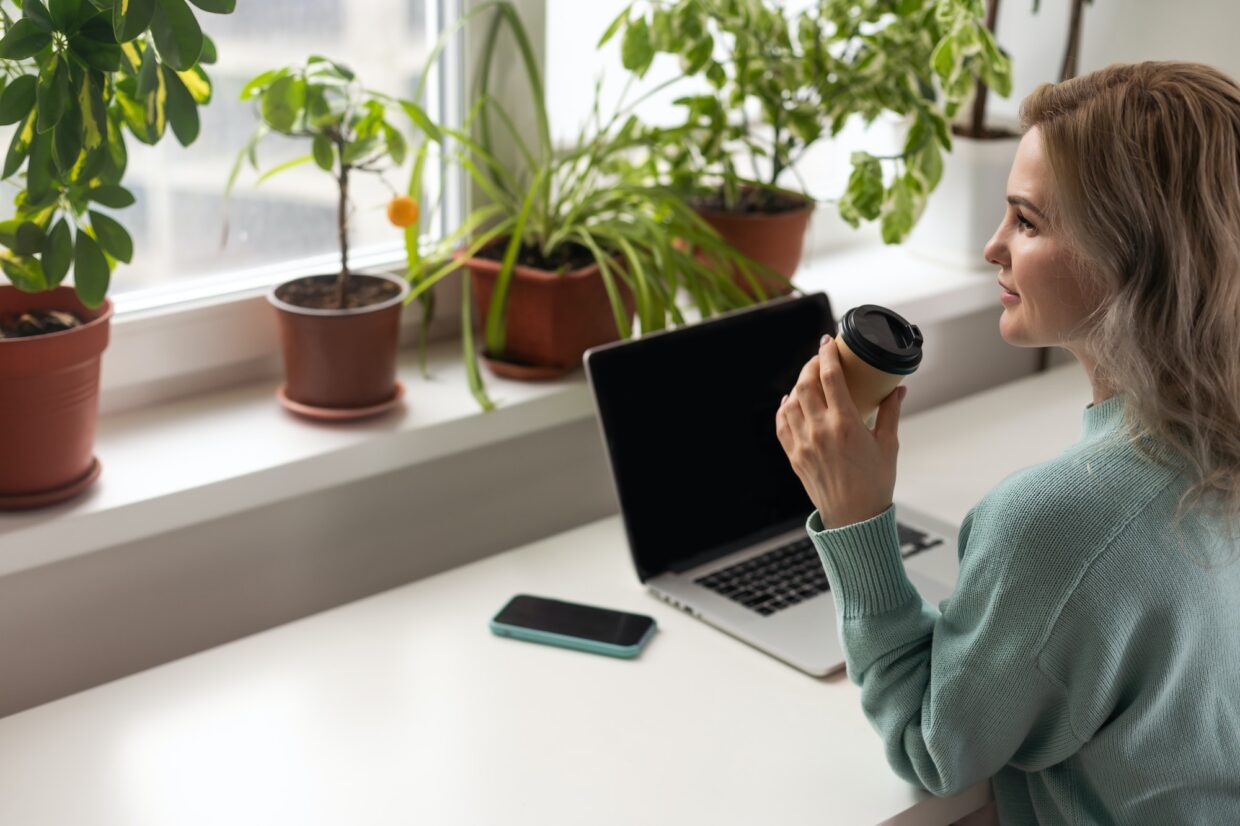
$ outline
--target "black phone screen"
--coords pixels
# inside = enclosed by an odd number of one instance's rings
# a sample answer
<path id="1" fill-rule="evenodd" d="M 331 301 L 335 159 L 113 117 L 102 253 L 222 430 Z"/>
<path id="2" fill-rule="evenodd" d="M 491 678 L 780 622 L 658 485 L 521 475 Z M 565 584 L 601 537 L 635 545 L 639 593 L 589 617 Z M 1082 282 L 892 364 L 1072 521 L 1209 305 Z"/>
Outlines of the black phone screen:
<path id="1" fill-rule="evenodd" d="M 495 622 L 627 647 L 635 645 L 645 637 L 654 621 L 648 616 L 526 595 L 516 595 L 494 618 Z"/>

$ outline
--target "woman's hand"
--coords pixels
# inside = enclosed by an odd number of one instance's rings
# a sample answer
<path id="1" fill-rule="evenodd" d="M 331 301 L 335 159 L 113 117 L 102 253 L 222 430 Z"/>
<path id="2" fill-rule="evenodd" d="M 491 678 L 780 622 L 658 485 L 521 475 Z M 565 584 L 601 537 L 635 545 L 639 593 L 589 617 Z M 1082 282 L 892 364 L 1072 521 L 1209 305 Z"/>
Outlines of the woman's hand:
<path id="1" fill-rule="evenodd" d="M 880 404 L 874 431 L 867 429 L 848 392 L 835 341 L 825 336 L 818 355 L 806 363 L 792 392 L 784 397 L 776 417 L 776 432 L 783 449 L 821 517 L 824 528 L 838 528 L 878 516 L 891 505 L 895 483 L 898 447 L 897 430 L 900 406 L 907 389 L 900 386 Z"/>

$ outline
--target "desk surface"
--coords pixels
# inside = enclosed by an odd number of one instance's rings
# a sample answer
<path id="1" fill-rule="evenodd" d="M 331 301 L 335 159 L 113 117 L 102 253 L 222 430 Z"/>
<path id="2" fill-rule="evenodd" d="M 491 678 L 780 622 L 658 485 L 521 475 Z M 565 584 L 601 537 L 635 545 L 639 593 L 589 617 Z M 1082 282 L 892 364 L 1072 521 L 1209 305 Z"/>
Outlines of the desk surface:
<path id="1" fill-rule="evenodd" d="M 0 720 L 0 823 L 129 826 L 280 824 L 740 823 L 945 824 L 981 805 L 989 793 L 983 783 L 954 799 L 932 799 L 898 779 L 885 764 L 881 745 L 861 713 L 858 690 L 841 675 L 820 680 L 810 678 L 647 596 L 634 579 L 618 518 L 612 518 Z M 1072 365 L 911 417 L 902 424 L 899 499 L 953 524 L 997 480 L 1016 468 L 1051 457 L 1077 438 L 1089 390 L 1081 369 Z M 485 623 L 511 594 L 523 591 L 643 612 L 656 616 L 661 629 L 639 660 L 625 661 L 495 638 Z"/>

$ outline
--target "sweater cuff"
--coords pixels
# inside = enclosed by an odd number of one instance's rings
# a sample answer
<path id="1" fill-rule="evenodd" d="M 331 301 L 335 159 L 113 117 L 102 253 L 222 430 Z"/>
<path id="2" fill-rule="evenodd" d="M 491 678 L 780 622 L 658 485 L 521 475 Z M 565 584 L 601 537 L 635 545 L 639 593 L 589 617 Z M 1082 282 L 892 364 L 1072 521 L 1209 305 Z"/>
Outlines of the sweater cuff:
<path id="1" fill-rule="evenodd" d="M 813 512 L 807 522 L 807 531 L 821 558 L 837 605 L 845 619 L 850 619 L 876 615 L 902 606 L 920 596 L 906 575 L 900 552 L 894 504 L 882 513 L 870 519 L 835 529 L 824 529 L 818 511 Z"/>

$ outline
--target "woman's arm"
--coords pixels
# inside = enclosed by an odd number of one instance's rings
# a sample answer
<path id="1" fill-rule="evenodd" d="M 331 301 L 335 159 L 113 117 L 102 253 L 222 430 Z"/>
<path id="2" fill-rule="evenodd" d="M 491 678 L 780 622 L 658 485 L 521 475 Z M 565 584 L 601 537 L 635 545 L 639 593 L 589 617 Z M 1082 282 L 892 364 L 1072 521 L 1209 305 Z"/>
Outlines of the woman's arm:
<path id="1" fill-rule="evenodd" d="M 1054 576 L 1030 570 L 1020 547 L 1033 551 L 1020 525 L 1005 530 L 990 522 L 980 531 L 971 530 L 972 513 L 961 530 L 962 567 L 956 590 L 941 614 L 921 599 L 903 571 L 893 507 L 868 521 L 824 532 L 815 513 L 808 526 L 830 580 L 850 677 L 861 686 L 864 711 L 884 740 L 889 762 L 900 775 L 938 795 L 955 794 L 1012 763 L 1031 771 L 1053 765 L 1074 753 L 1082 743 L 1072 727 L 1072 710 L 1065 690 L 1039 669 L 1038 657 L 1063 593 Z"/>
<path id="2" fill-rule="evenodd" d="M 833 340 L 824 336 L 818 355 L 808 363 L 775 417 L 778 438 L 817 509 L 807 525 L 822 557 L 836 602 L 840 630 L 852 679 L 862 686 L 863 708 L 886 742 L 890 762 L 902 776 L 940 795 L 955 793 L 987 777 L 1009 762 L 1032 769 L 1054 764 L 1079 748 L 1065 691 L 1038 668 L 1038 652 L 1074 582 L 1073 568 L 1088 556 L 1089 548 L 1074 548 L 1072 535 L 1050 540 L 1039 525 L 1056 524 L 1056 514 L 1045 512 L 1050 501 L 1035 490 L 1023 501 L 1000 503 L 1001 516 L 975 527 L 972 513 L 961 530 L 962 567 L 956 591 L 941 615 L 921 599 L 903 571 L 892 503 L 898 447 L 897 431 L 902 390 L 883 400 L 873 432 L 866 428 L 850 399 Z"/>

